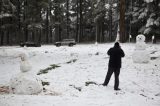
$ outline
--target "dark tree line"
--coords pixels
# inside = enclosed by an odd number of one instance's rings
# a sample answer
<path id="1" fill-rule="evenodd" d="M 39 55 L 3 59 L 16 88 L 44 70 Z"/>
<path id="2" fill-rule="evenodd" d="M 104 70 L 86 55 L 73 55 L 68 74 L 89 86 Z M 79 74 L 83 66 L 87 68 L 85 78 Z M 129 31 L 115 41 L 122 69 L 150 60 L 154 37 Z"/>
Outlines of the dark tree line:
<path id="1" fill-rule="evenodd" d="M 78 42 L 103 42 L 114 41 L 116 37 L 118 28 L 119 27 L 121 37 L 120 38 L 121 42 L 127 42 L 129 35 L 132 35 L 134 39 L 136 35 L 140 33 L 145 34 L 149 40 L 153 35 L 158 38 L 160 35 L 160 0 L 153 0 L 151 3 L 150 0 L 0 0 L 0 45 L 7 45 L 18 44 L 25 41 L 31 41 L 46 44 L 53 43 L 61 40 L 67 38 L 74 38 Z"/>

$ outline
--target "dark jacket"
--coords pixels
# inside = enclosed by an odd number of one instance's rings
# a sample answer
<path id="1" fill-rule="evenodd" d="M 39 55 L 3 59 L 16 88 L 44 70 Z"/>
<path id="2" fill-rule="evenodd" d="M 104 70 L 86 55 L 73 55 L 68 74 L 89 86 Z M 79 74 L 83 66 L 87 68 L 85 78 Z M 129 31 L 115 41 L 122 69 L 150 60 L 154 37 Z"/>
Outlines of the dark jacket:
<path id="1" fill-rule="evenodd" d="M 121 46 L 116 47 L 118 46 L 114 46 L 114 47 L 109 49 L 107 53 L 110 57 L 109 62 L 109 67 L 112 68 L 121 68 L 121 58 L 125 56 L 124 51 L 119 47 Z"/>

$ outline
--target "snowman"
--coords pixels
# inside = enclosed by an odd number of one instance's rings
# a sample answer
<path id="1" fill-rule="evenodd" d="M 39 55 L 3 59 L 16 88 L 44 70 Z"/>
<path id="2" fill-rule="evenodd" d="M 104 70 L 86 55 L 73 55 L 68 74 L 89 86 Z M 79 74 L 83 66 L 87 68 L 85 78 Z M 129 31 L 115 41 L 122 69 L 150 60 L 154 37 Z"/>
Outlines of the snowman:
<path id="1" fill-rule="evenodd" d="M 21 72 L 16 75 L 15 76 L 11 78 L 10 83 L 10 93 L 17 94 L 23 94 L 28 95 L 37 94 L 41 92 L 43 88 L 42 85 L 41 81 L 37 76 L 30 73 L 30 72 L 32 68 L 32 67 L 28 59 L 26 54 L 20 54 L 19 56 L 21 59 L 20 68 Z"/>
<path id="2" fill-rule="evenodd" d="M 148 63 L 150 58 L 148 51 L 146 49 L 145 36 L 141 34 L 136 37 L 136 42 L 135 51 L 134 51 L 132 56 L 133 62 L 138 63 Z"/>

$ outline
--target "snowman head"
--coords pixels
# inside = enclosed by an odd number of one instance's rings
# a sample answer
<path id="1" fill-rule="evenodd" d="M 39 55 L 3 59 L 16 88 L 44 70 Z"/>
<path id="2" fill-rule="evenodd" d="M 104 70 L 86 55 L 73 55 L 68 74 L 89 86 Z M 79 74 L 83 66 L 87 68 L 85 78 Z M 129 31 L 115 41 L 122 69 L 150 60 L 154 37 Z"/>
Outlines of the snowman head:
<path id="1" fill-rule="evenodd" d="M 145 42 L 145 36 L 141 34 L 136 37 L 136 42 Z"/>
<path id="2" fill-rule="evenodd" d="M 27 55 L 24 53 L 23 53 L 19 55 L 21 59 L 21 61 L 26 61 L 27 59 Z"/>

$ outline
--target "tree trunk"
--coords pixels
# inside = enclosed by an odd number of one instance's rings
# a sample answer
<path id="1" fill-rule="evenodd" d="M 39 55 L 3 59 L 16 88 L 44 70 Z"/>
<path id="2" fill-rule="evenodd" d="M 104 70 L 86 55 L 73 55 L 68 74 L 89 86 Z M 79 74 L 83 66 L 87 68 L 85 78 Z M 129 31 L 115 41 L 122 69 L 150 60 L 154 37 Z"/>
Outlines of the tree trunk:
<path id="1" fill-rule="evenodd" d="M 67 14 L 66 12 L 67 18 L 67 26 L 66 24 L 67 28 L 67 38 L 69 38 L 69 0 L 67 0 Z"/>
<path id="2" fill-rule="evenodd" d="M 120 42 L 122 42 L 122 43 L 126 41 L 125 27 L 125 0 L 120 0 Z"/>
<path id="3" fill-rule="evenodd" d="M 24 27 L 24 37 L 25 35 L 24 39 L 25 37 L 25 42 L 29 41 L 28 40 L 28 27 L 26 26 L 28 26 L 26 22 L 25 22 L 27 18 L 27 7 L 26 9 L 27 5 L 27 0 L 25 0 L 24 3 L 24 11 L 23 15 Z"/>
<path id="4" fill-rule="evenodd" d="M 61 30 L 62 32 L 61 26 L 59 24 L 58 27 L 59 37 L 59 41 L 63 40 L 62 39 Z"/>
<path id="5" fill-rule="evenodd" d="M 102 22 L 102 42 L 104 42 L 104 22 Z M 104 16 L 103 19 L 104 21 Z"/>
<path id="6" fill-rule="evenodd" d="M 47 7 L 46 21 L 46 43 L 49 43 L 49 12 L 48 14 L 49 10 Z"/>
<path id="7" fill-rule="evenodd" d="M 96 21 L 96 34 L 95 41 L 97 44 L 98 40 L 98 23 Z"/>
<path id="8" fill-rule="evenodd" d="M 32 41 L 35 42 L 35 39 L 36 29 L 33 29 L 32 34 Z"/>
<path id="9" fill-rule="evenodd" d="M 50 41 L 49 39 L 50 43 L 52 43 L 52 25 L 49 25 L 49 37 Z M 49 24 L 51 21 L 51 14 L 52 8 L 51 10 L 52 7 L 51 0 L 49 0 L 49 19 L 50 17 Z"/>
<path id="10" fill-rule="evenodd" d="M 38 43 L 41 44 L 41 39 L 42 31 L 43 30 L 39 29 L 39 33 L 38 36 L 39 34 Z"/>
<path id="11" fill-rule="evenodd" d="M 81 24 L 83 24 L 82 20 L 83 22 L 82 10 L 83 6 L 82 8 L 82 0 L 78 1 L 80 2 L 80 7 L 79 5 L 80 11 L 80 18 L 79 29 L 80 27 L 79 32 L 79 41 L 80 43 L 82 38 L 83 34 L 82 36 L 83 32 L 83 25 Z"/>
<path id="12" fill-rule="evenodd" d="M 17 35 L 18 33 L 17 38 L 17 42 L 20 43 L 21 39 L 21 16 L 20 15 L 21 11 L 21 7 L 20 0 L 18 0 L 18 6 L 17 10 L 18 14 L 18 28 Z"/>
<path id="13" fill-rule="evenodd" d="M 111 5 L 109 11 L 109 41 L 112 41 L 112 26 L 113 28 L 112 21 L 112 0 L 110 4 Z"/>
<path id="14" fill-rule="evenodd" d="M 8 28 L 6 32 L 7 36 L 7 45 L 11 44 L 10 43 L 10 38 L 9 33 L 10 35 Z"/>
<path id="15" fill-rule="evenodd" d="M 3 45 L 4 33 L 4 31 L 1 31 L 1 45 Z"/>
<path id="16" fill-rule="evenodd" d="M 55 42 L 58 41 L 62 40 L 61 39 L 61 34 L 60 30 L 61 32 L 60 25 L 59 12 L 60 5 L 58 1 L 59 0 L 57 0 L 54 2 L 58 5 L 55 6 L 54 16 L 55 14 L 55 35 L 54 39 L 55 37 Z"/>
<path id="17" fill-rule="evenodd" d="M 25 38 L 25 42 L 29 41 L 28 40 L 28 32 L 27 25 L 25 25 L 24 32 Z"/>
<path id="18" fill-rule="evenodd" d="M 78 26 L 79 22 L 79 10 L 78 9 L 79 5 L 78 4 L 79 4 L 79 0 L 77 0 L 77 14 L 76 12 L 77 17 L 76 24 L 76 42 L 79 42 L 79 32 L 78 34 L 79 28 L 79 24 Z"/>

